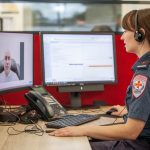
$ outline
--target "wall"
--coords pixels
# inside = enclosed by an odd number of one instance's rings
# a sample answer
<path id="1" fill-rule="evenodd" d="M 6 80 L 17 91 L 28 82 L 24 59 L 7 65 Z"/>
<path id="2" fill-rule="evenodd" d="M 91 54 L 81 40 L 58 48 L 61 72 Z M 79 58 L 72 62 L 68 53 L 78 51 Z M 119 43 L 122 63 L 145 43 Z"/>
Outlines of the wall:
<path id="1" fill-rule="evenodd" d="M 122 105 L 124 104 L 124 99 L 127 87 L 130 82 L 131 78 L 133 74 L 131 70 L 132 65 L 133 65 L 137 58 L 135 55 L 131 54 L 127 54 L 124 47 L 123 41 L 120 40 L 120 35 L 116 35 L 115 37 L 116 41 L 116 49 L 117 69 L 118 83 L 113 85 L 106 85 L 103 87 L 106 89 L 102 92 L 85 92 L 81 93 L 82 103 L 82 105 L 92 105 L 95 100 L 103 101 L 111 105 L 119 104 Z M 40 38 L 38 34 L 35 34 L 34 37 L 34 85 L 38 85 L 42 84 L 42 77 L 41 73 L 42 68 L 41 59 L 40 42 Z M 5 100 L 7 104 L 16 105 L 21 104 L 27 104 L 23 94 L 29 90 L 19 90 L 21 91 L 12 92 L 4 94 L 2 96 Z M 68 93 L 58 93 L 56 87 L 46 87 L 46 88 L 59 102 L 65 106 L 67 106 L 70 104 L 69 95 Z"/>

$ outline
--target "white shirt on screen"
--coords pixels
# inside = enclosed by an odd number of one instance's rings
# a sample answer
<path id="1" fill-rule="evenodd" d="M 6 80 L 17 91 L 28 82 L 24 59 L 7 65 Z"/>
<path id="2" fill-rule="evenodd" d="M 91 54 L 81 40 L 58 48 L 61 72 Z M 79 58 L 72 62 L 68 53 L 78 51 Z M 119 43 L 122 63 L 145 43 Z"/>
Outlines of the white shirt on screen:
<path id="1" fill-rule="evenodd" d="M 4 70 L 1 74 L 0 72 L 0 83 L 7 82 L 20 80 L 19 79 L 17 75 L 17 74 L 10 70 L 10 72 L 8 76 L 6 76 Z"/>

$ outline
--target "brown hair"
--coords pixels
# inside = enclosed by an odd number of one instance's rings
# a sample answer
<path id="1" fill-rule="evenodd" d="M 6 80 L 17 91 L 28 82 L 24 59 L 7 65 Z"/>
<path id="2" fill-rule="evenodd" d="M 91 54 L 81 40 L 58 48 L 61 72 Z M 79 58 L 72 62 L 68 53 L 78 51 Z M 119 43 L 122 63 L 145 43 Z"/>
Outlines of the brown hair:
<path id="1" fill-rule="evenodd" d="M 138 17 L 137 21 L 138 29 L 143 28 L 145 31 L 145 37 L 148 41 L 150 45 L 150 8 L 146 8 L 148 9 L 141 9 L 137 11 L 138 10 L 133 10 L 127 13 L 124 17 L 122 21 L 122 27 L 126 30 L 133 31 L 134 33 L 135 29 L 135 17 L 136 13 L 138 13 Z"/>

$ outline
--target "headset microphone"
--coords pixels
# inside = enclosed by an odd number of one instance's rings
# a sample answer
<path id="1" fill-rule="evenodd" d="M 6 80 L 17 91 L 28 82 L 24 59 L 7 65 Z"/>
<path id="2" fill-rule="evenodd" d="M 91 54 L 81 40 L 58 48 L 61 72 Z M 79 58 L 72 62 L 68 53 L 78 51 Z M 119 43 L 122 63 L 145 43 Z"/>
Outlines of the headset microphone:
<path id="1" fill-rule="evenodd" d="M 135 30 L 134 37 L 137 42 L 142 42 L 144 40 L 145 36 L 143 32 L 139 29 L 138 24 L 138 11 L 137 9 L 135 16 Z"/>

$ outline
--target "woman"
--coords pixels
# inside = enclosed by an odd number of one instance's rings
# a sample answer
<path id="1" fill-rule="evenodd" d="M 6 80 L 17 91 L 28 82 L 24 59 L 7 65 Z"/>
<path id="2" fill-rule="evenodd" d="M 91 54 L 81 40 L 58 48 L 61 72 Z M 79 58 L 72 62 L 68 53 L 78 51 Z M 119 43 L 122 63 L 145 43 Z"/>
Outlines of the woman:
<path id="1" fill-rule="evenodd" d="M 135 10 L 131 11 L 124 16 L 122 23 L 122 25 L 125 30 L 121 38 L 124 42 L 125 46 L 127 52 L 136 54 L 139 59 L 134 65 L 132 69 L 134 73 L 134 75 L 129 86 L 127 90 L 126 99 L 126 110 L 120 106 L 115 106 L 119 111 L 114 113 L 119 115 L 122 111 L 123 115 L 126 113 L 125 118 L 126 123 L 117 125 L 105 126 L 88 126 L 68 127 L 56 130 L 49 135 L 56 136 L 88 136 L 98 140 L 95 142 L 90 142 L 91 146 L 93 150 L 104 150 L 108 149 L 121 150 L 129 149 L 144 150 L 150 150 L 150 9 L 142 9 L 140 10 Z"/>

